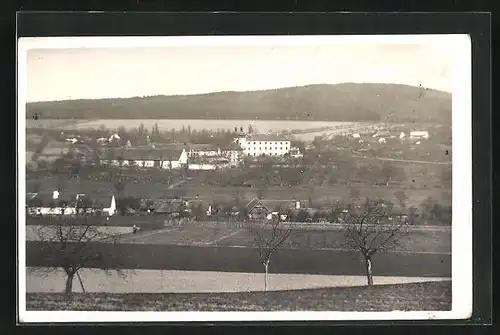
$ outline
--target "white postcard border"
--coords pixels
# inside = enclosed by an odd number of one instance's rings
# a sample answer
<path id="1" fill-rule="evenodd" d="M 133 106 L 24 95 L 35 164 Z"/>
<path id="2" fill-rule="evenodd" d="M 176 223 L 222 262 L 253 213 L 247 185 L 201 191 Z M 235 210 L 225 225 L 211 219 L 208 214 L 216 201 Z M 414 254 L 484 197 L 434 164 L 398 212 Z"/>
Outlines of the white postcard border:
<path id="1" fill-rule="evenodd" d="M 397 35 L 319 36 L 228 36 L 172 37 L 83 37 L 19 38 L 18 43 L 18 82 L 18 117 L 17 121 L 18 169 L 18 265 L 18 295 L 19 323 L 69 322 L 139 322 L 198 321 L 288 321 L 341 320 L 409 320 L 450 319 L 465 319 L 472 315 L 472 130 L 472 98 L 471 43 L 469 35 Z M 25 203 L 26 176 L 25 169 L 25 143 L 27 87 L 27 50 L 32 49 L 105 48 L 171 47 L 239 45 L 254 46 L 271 45 L 275 46 L 341 44 L 436 44 L 443 45 L 447 43 L 453 48 L 453 84 L 452 101 L 453 135 L 452 139 L 453 157 L 452 203 L 453 207 L 452 226 L 452 311 L 331 312 L 327 311 L 315 312 L 88 312 L 54 311 L 26 311 L 26 267 L 21 265 L 26 264 L 25 239 L 26 235 L 25 224 Z"/>

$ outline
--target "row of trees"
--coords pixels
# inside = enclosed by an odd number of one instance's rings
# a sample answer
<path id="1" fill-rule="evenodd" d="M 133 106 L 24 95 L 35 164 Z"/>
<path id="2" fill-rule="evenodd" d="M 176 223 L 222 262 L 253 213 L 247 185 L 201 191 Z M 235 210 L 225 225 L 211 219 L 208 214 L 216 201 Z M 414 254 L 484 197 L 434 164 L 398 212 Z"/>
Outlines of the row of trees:
<path id="1" fill-rule="evenodd" d="M 131 143 L 147 144 L 144 139 L 149 138 L 150 142 L 157 143 L 183 143 L 206 144 L 210 144 L 216 146 L 225 147 L 231 144 L 234 138 L 234 132 L 230 129 L 221 129 L 213 130 L 201 129 L 203 130 L 192 129 L 191 126 L 184 126 L 180 129 L 173 128 L 166 130 L 159 127 L 158 123 L 155 123 L 152 127 L 150 132 L 142 123 L 136 128 L 127 128 L 123 126 L 118 128 L 117 133 L 120 137 L 123 144 L 130 139 Z"/>
<path id="2" fill-rule="evenodd" d="M 392 210 L 385 202 L 377 201 L 372 201 L 367 199 L 363 206 L 357 207 L 347 212 L 337 209 L 341 220 L 344 225 L 344 248 L 360 252 L 364 260 L 367 282 L 369 286 L 373 285 L 373 256 L 381 252 L 385 252 L 399 249 L 401 246 L 402 238 L 408 235 L 408 227 L 409 223 L 405 217 L 398 216 L 394 217 L 392 214 Z M 264 289 L 267 290 L 268 272 L 271 259 L 273 254 L 288 241 L 293 231 L 292 227 L 285 223 L 274 220 L 261 225 L 261 228 L 255 231 L 255 242 L 259 248 L 259 253 L 260 261 L 264 267 L 265 277 Z"/>

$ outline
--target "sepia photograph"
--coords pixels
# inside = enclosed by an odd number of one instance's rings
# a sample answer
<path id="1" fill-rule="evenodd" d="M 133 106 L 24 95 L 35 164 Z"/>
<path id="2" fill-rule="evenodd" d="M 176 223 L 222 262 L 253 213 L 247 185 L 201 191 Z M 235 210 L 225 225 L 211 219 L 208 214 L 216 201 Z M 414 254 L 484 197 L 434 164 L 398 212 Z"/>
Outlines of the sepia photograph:
<path id="1" fill-rule="evenodd" d="M 22 319 L 43 322 L 104 321 L 273 320 L 440 319 L 467 318 L 472 312 L 471 59 L 471 44 L 467 34 L 337 36 L 80 37 L 19 38 L 18 44 L 18 172 L 19 306 Z"/>

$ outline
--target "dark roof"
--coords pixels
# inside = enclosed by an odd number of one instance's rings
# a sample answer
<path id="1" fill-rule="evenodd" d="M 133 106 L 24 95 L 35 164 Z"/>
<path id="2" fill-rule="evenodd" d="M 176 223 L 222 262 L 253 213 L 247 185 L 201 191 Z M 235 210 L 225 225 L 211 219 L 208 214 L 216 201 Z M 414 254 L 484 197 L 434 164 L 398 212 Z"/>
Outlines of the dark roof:
<path id="1" fill-rule="evenodd" d="M 113 195 L 89 195 L 90 198 L 93 202 L 93 207 L 96 208 L 106 208 L 110 207 Z"/>
<path id="2" fill-rule="evenodd" d="M 254 210 L 255 209 L 263 209 L 269 212 L 271 212 L 271 211 L 260 199 L 256 198 L 253 198 L 246 206 L 247 210 L 250 211 Z"/>
<path id="3" fill-rule="evenodd" d="M 152 149 L 154 148 L 146 149 L 129 149 L 116 152 L 115 158 L 121 157 L 126 160 L 161 160 L 159 159 L 167 160 L 171 159 L 173 160 L 177 160 L 180 158 L 183 148 L 174 147 L 172 148 L 168 148 Z"/>
<path id="4" fill-rule="evenodd" d="M 281 134 L 256 134 L 248 137 L 247 140 L 252 141 L 289 141 L 289 139 L 285 136 Z"/>
<path id="5" fill-rule="evenodd" d="M 162 203 L 157 207 L 155 207 L 155 212 L 158 213 L 174 213 L 179 211 L 180 207 L 185 201 L 180 199 L 170 199 L 172 200 L 167 200 Z"/>
<path id="6" fill-rule="evenodd" d="M 40 193 L 30 193 L 26 195 L 27 206 L 31 202 L 37 201 L 41 206 L 58 206 L 61 201 L 65 201 L 68 206 L 74 206 L 76 203 L 76 194 L 60 193 L 57 199 L 53 199 L 53 193 L 42 192 Z"/>
<path id="7" fill-rule="evenodd" d="M 278 207 L 282 209 L 283 210 L 294 209 L 296 201 L 292 200 L 261 200 L 261 204 L 262 203 L 268 208 L 272 211 L 275 211 Z"/>

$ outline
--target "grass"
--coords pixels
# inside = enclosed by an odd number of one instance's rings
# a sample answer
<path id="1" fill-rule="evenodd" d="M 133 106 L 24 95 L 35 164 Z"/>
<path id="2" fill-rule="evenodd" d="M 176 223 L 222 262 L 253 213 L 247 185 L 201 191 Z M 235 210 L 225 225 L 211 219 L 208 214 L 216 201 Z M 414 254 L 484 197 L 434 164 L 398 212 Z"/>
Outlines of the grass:
<path id="1" fill-rule="evenodd" d="M 390 311 L 395 310 L 418 311 L 435 311 L 451 309 L 451 281 L 389 285 L 382 285 L 370 287 L 365 286 L 341 288 L 333 288 L 267 292 L 209 293 L 136 294 L 74 293 L 72 299 L 68 300 L 63 293 L 29 293 L 26 298 L 27 310 L 60 310 L 83 311 Z"/>

